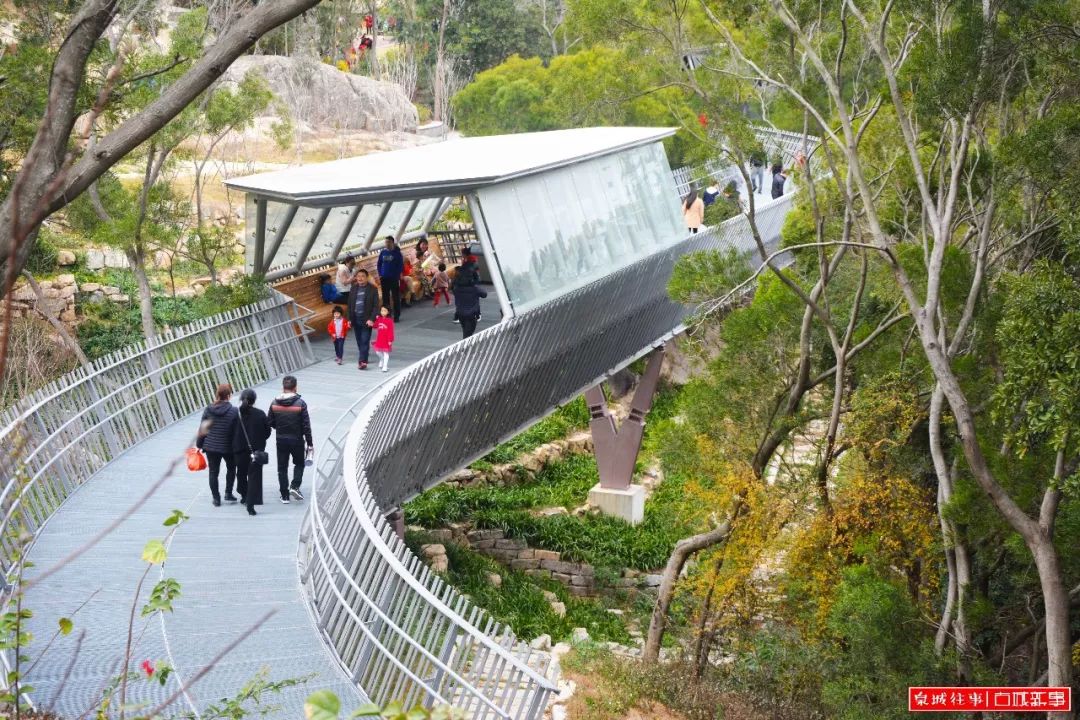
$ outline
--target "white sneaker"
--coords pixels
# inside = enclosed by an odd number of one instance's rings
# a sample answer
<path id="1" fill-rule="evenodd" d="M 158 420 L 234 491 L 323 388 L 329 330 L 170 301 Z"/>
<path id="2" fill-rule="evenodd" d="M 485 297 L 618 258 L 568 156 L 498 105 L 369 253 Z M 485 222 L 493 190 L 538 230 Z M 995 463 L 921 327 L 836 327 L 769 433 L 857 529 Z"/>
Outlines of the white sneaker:
<path id="1" fill-rule="evenodd" d="M 382 372 L 388 372 L 388 367 L 386 366 L 384 366 L 381 368 Z"/>

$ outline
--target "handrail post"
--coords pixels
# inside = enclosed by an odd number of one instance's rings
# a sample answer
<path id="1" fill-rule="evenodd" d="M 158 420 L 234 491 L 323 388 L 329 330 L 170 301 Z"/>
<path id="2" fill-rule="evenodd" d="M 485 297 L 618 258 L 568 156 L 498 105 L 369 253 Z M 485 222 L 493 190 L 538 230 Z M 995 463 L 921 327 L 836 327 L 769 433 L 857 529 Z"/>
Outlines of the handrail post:
<path id="1" fill-rule="evenodd" d="M 101 396 L 94 378 L 92 376 L 87 383 L 87 387 L 95 408 L 94 414 L 100 427 L 111 454 L 114 458 L 122 452 L 113 429 L 111 420 L 108 419 L 107 408 L 103 405 Z"/>

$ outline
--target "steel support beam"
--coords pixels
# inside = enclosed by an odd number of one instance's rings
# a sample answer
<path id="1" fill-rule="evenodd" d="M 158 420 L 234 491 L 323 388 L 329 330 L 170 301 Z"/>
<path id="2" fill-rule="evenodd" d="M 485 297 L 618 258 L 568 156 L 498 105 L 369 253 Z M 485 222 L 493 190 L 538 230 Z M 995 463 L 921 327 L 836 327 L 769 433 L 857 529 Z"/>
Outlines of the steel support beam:
<path id="1" fill-rule="evenodd" d="M 600 486 L 605 489 L 624 490 L 630 487 L 637 458 L 642 443 L 646 415 L 651 407 L 662 365 L 664 350 L 662 345 L 651 352 L 646 368 L 633 395 L 630 414 L 618 429 L 608 409 L 602 385 L 598 384 L 588 389 L 585 395 L 591 418 L 590 423 L 600 480 Z"/>
<path id="2" fill-rule="evenodd" d="M 267 202 L 265 198 L 255 197 L 254 200 L 256 207 L 255 238 L 255 244 L 252 261 L 251 272 L 256 275 L 264 274 L 263 263 L 265 251 L 266 220 L 267 210 Z"/>
<path id="3" fill-rule="evenodd" d="M 342 233 L 332 249 L 330 260 L 336 262 L 342 250 L 358 219 L 363 207 L 363 203 L 353 206 Z"/>
<path id="4" fill-rule="evenodd" d="M 299 254 L 292 271 L 294 274 L 300 271 L 315 242 L 320 234 L 323 227 L 332 209 L 328 207 L 322 209 L 316 219 L 308 238 Z"/>
<path id="5" fill-rule="evenodd" d="M 431 227 L 434 223 L 446 210 L 452 202 L 452 198 L 440 198 L 427 218 L 421 228 L 421 232 L 424 236 L 429 232 Z"/>
<path id="6" fill-rule="evenodd" d="M 396 232 L 394 238 L 396 243 L 400 243 L 401 238 L 410 222 L 419 204 L 420 200 L 412 200 L 404 218 Z"/>
<path id="7" fill-rule="evenodd" d="M 367 237 L 363 248 L 365 253 L 369 251 L 383 224 L 393 203 L 389 202 L 383 204 L 379 215 Z"/>
<path id="8" fill-rule="evenodd" d="M 294 205 L 290 205 L 275 235 L 273 243 L 269 251 L 266 255 L 262 263 L 261 274 L 265 274 L 269 269 L 270 265 L 273 261 L 289 229 L 298 210 L 298 206 Z"/>
<path id="9" fill-rule="evenodd" d="M 473 221 L 477 236 L 492 274 L 492 280 L 502 309 L 503 319 L 514 317 L 515 313 L 512 302 L 507 292 L 496 252 L 490 238 L 480 202 L 478 196 L 471 193 L 466 199 Z"/>

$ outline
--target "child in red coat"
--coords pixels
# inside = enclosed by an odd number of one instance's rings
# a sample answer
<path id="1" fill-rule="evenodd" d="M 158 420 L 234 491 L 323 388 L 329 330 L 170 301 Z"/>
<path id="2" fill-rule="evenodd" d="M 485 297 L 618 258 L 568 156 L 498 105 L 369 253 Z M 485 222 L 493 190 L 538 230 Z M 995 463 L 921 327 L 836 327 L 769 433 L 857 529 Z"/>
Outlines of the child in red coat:
<path id="1" fill-rule="evenodd" d="M 345 318 L 343 309 L 339 306 L 333 308 L 333 317 L 328 325 L 327 329 L 330 336 L 334 343 L 336 359 L 336 364 L 342 364 L 343 353 L 346 335 L 351 326 L 350 322 Z"/>
<path id="2" fill-rule="evenodd" d="M 377 332 L 373 347 L 380 359 L 380 367 L 383 372 L 388 372 L 388 363 L 395 337 L 394 331 L 395 325 L 388 307 L 383 305 L 380 316 L 376 320 L 373 327 Z"/>

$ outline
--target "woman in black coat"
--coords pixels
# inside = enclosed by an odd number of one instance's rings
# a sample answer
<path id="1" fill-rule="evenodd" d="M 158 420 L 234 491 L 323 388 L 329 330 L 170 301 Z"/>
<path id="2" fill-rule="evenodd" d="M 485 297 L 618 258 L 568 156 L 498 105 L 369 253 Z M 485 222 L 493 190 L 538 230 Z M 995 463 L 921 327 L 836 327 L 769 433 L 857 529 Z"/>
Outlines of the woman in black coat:
<path id="1" fill-rule="evenodd" d="M 204 410 L 196 442 L 197 447 L 205 452 L 208 461 L 209 483 L 214 506 L 221 506 L 218 480 L 222 459 L 226 465 L 226 487 L 225 500 L 229 502 L 238 501 L 233 494 L 235 471 L 233 437 L 238 416 L 237 410 L 231 403 L 232 387 L 225 382 L 217 387 L 215 402 Z"/>
<path id="2" fill-rule="evenodd" d="M 253 462 L 252 453 L 256 451 L 265 452 L 266 442 L 272 432 L 266 413 L 255 406 L 256 394 L 252 389 L 245 389 L 241 394 L 241 403 L 233 440 L 234 444 L 238 481 L 238 488 L 249 515 L 257 515 L 253 505 L 262 505 L 262 463 Z"/>

